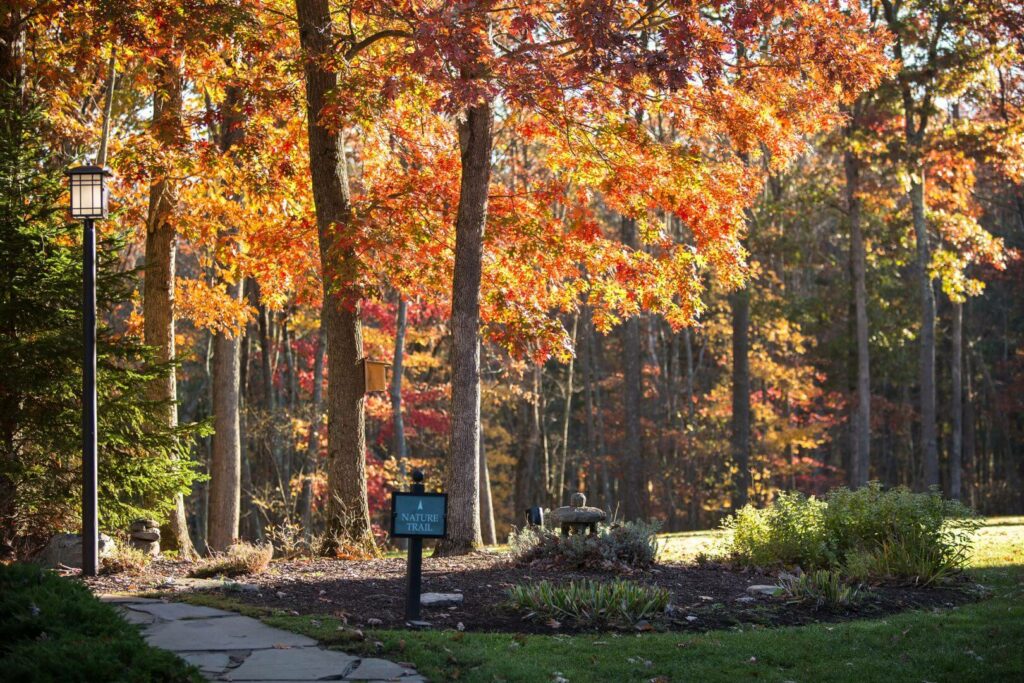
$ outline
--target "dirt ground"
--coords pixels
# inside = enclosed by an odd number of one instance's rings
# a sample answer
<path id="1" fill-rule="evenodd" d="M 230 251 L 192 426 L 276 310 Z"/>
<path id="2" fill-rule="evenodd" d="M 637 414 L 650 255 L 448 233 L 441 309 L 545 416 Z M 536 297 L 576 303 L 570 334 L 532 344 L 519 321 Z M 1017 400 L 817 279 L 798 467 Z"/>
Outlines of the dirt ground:
<path id="1" fill-rule="evenodd" d="M 741 624 L 790 625 L 873 617 L 906 610 L 950 607 L 975 599 L 965 579 L 942 587 L 883 585 L 861 587 L 861 598 L 854 608 L 835 610 L 804 602 L 747 594 L 749 585 L 777 583 L 776 575 L 715 565 L 684 563 L 662 563 L 646 571 L 621 576 L 604 572 L 572 572 L 512 564 L 506 554 L 479 553 L 459 558 L 423 558 L 423 592 L 460 592 L 465 596 L 462 605 L 453 608 L 423 609 L 423 618 L 441 629 L 461 626 L 468 631 L 551 633 L 553 629 L 542 620 L 528 619 L 505 605 L 505 590 L 515 584 L 545 581 L 560 582 L 583 578 L 610 580 L 618 576 L 663 587 L 671 591 L 673 610 L 655 627 L 683 631 L 701 631 L 731 627 Z M 247 590 L 228 590 L 225 594 L 253 605 L 300 614 L 327 614 L 344 618 L 353 627 L 403 628 L 407 565 L 404 559 L 358 561 L 318 558 L 275 560 L 263 574 L 236 579 L 249 586 Z M 84 580 L 95 592 L 173 592 L 204 590 L 181 582 L 193 565 L 169 560 L 156 560 L 139 576 L 111 575 Z M 574 631 L 572 624 L 561 624 L 559 632 Z"/>

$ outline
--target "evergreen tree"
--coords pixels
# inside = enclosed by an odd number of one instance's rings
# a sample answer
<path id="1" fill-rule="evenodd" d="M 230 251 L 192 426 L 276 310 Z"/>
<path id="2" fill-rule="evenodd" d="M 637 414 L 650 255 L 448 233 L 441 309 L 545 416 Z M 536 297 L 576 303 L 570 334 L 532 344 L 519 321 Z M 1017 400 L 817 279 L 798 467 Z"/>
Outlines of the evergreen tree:
<path id="1" fill-rule="evenodd" d="M 0 87 L 0 358 L 4 364 L 0 370 L 0 555 L 25 555 L 42 545 L 53 532 L 79 530 L 81 505 L 82 264 L 80 225 L 68 222 L 62 195 L 64 174 L 41 143 L 39 132 L 45 121 L 38 107 L 25 107 L 15 89 Z M 153 415 L 168 408 L 146 400 L 146 383 L 167 374 L 171 367 L 152 364 L 147 348 L 103 323 L 118 304 L 128 301 L 135 286 L 135 273 L 119 271 L 117 260 L 124 242 L 102 234 L 98 240 L 97 280 L 98 432 L 100 526 L 106 530 L 124 529 L 133 518 L 144 516 L 162 520 L 172 508 L 176 492 L 187 492 L 196 476 L 188 457 L 188 442 L 201 428 L 194 425 L 173 429 L 151 429 Z"/>

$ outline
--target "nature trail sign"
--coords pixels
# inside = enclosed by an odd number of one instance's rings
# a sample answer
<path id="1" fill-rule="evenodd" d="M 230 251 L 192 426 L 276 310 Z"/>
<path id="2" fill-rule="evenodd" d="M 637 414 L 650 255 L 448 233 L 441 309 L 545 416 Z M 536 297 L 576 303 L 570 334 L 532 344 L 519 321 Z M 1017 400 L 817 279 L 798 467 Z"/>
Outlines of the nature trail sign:
<path id="1" fill-rule="evenodd" d="M 407 625 L 418 628 L 429 625 L 420 621 L 421 579 L 422 575 L 422 538 L 442 538 L 446 536 L 447 506 L 447 495 L 443 493 L 425 493 L 423 482 L 424 474 L 418 469 L 412 472 L 413 483 L 409 492 L 393 492 L 391 514 L 391 536 L 395 538 L 409 538 L 407 570 L 407 594 L 405 615 Z"/>
<path id="2" fill-rule="evenodd" d="M 442 493 L 410 493 L 394 492 L 392 499 L 391 536 L 397 538 L 443 538 L 446 534 L 447 495 Z"/>

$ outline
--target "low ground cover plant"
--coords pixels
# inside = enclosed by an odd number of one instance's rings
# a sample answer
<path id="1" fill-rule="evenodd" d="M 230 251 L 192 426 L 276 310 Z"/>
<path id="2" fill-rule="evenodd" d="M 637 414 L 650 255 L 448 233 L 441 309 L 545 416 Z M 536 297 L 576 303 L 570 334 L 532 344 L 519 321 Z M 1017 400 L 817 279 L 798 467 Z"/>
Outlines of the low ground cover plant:
<path id="1" fill-rule="evenodd" d="M 618 580 L 605 582 L 588 580 L 581 580 L 558 585 L 545 581 L 533 584 L 518 584 L 508 590 L 509 603 L 513 608 L 526 611 L 529 618 L 553 619 L 557 622 L 570 622 L 579 626 L 615 626 L 628 628 L 640 621 L 652 619 L 664 613 L 670 598 L 669 590 L 656 586 L 650 586 L 630 581 Z"/>
<path id="2" fill-rule="evenodd" d="M 823 570 L 817 570 L 810 573 L 803 573 L 799 575 L 788 575 L 781 579 L 780 586 L 786 596 L 800 600 L 813 600 L 818 607 L 827 606 L 834 609 L 851 606 L 857 602 L 860 592 L 857 587 L 849 585 L 839 571 Z"/>
<path id="3" fill-rule="evenodd" d="M 853 491 L 845 488 L 833 489 L 822 501 L 797 493 L 783 493 L 767 508 L 745 507 L 723 525 L 732 532 L 726 550 L 731 559 L 747 566 L 799 566 L 805 570 L 832 569 L 851 579 L 907 579 L 926 584 L 942 579 L 961 570 L 969 560 L 973 534 L 981 522 L 971 510 L 957 501 L 943 499 L 938 492 L 914 493 L 903 487 L 885 490 L 878 483 Z"/>
<path id="4" fill-rule="evenodd" d="M 100 574 L 120 574 L 137 575 L 142 573 L 148 566 L 153 557 L 148 554 L 131 546 L 126 539 L 120 539 L 112 553 L 102 558 L 100 564 Z"/>
<path id="5" fill-rule="evenodd" d="M 599 526 L 597 534 L 563 536 L 556 531 L 541 527 L 529 527 L 519 530 L 513 530 L 509 540 L 509 547 L 515 561 L 526 564 L 538 563 L 572 569 L 628 570 L 649 568 L 654 562 L 657 554 L 657 534 L 661 524 L 636 521 L 608 526 Z"/>
<path id="6" fill-rule="evenodd" d="M 13 681 L 60 682 L 135 681 L 170 682 L 203 681 L 201 674 L 170 652 L 149 647 L 136 628 L 120 618 L 113 607 L 100 602 L 81 584 L 58 576 L 33 564 L 0 565 L 0 659 L 3 663 L 0 679 Z"/>
<path id="7" fill-rule="evenodd" d="M 224 553 L 217 554 L 203 562 L 190 572 L 191 576 L 201 578 L 219 576 L 231 577 L 261 573 L 267 568 L 273 556 L 274 550 L 272 544 L 259 545 L 244 543 L 238 543 L 233 545 Z"/>

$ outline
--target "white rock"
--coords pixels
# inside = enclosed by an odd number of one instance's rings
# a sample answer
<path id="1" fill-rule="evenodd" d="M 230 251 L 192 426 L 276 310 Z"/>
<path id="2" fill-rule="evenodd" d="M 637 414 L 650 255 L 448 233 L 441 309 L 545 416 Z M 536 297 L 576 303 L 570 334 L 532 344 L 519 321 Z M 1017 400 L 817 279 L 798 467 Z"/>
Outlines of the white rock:
<path id="1" fill-rule="evenodd" d="M 773 585 L 751 585 L 746 588 L 748 593 L 755 596 L 760 595 L 772 597 L 782 592 L 782 590 L 779 586 Z"/>
<path id="2" fill-rule="evenodd" d="M 420 602 L 423 607 L 434 608 L 441 608 L 463 604 L 464 596 L 460 593 L 423 593 Z"/>

